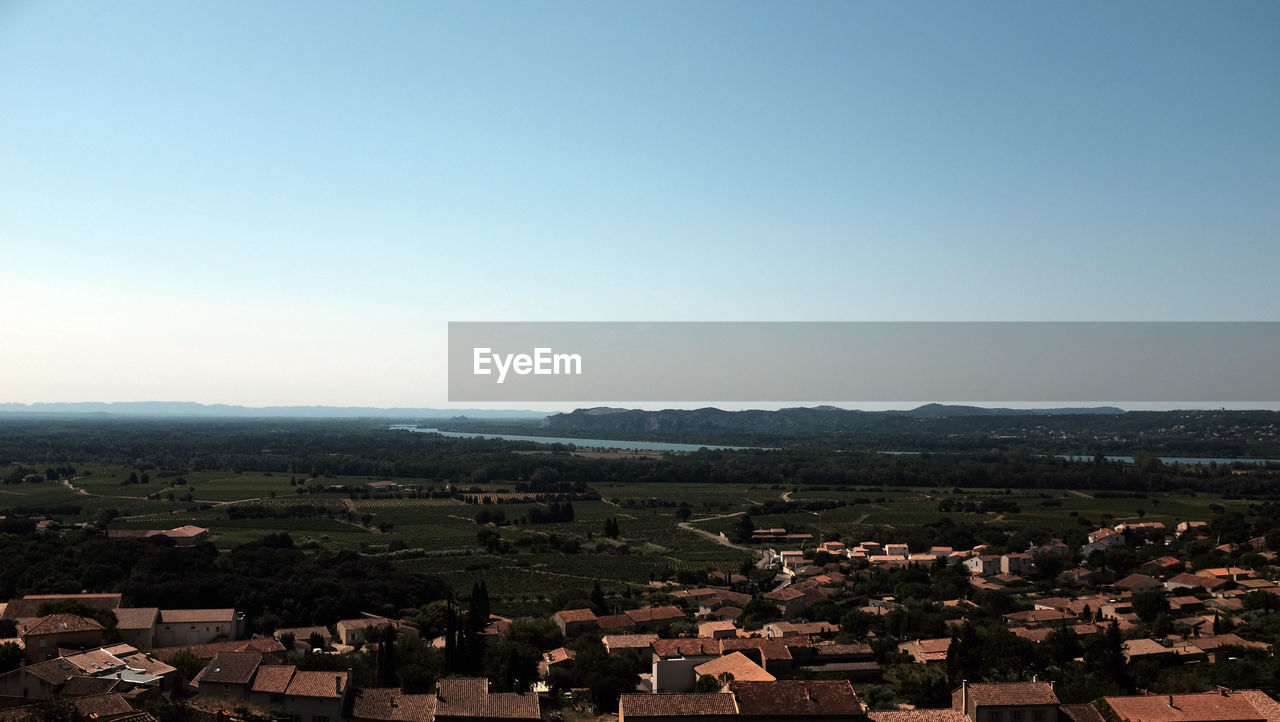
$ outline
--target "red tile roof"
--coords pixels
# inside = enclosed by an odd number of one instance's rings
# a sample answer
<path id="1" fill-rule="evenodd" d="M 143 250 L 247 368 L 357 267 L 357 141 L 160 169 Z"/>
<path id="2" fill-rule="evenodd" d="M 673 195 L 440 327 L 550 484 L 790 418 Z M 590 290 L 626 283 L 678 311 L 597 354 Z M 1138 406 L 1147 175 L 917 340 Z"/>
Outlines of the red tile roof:
<path id="1" fill-rule="evenodd" d="M 671 717 L 675 718 L 717 716 L 734 716 L 737 712 L 734 696 L 729 694 L 715 693 L 682 693 L 680 694 L 622 694 L 619 701 L 619 709 L 620 717 Z"/>
<path id="2" fill-rule="evenodd" d="M 1212 693 L 1107 697 L 1103 700 L 1123 722 L 1240 722 L 1248 720 L 1267 721 L 1269 715 L 1254 705 L 1255 696 L 1227 692 L 1223 693 Z"/>
<path id="3" fill-rule="evenodd" d="M 720 675 L 726 673 L 731 675 L 731 679 L 739 681 L 754 681 L 769 682 L 777 679 L 761 667 L 749 659 L 741 652 L 733 652 L 727 655 L 723 656 L 694 667 L 695 674 L 699 676 L 708 675 L 719 680 Z"/>
<path id="4" fill-rule="evenodd" d="M 555 613 L 555 616 L 566 623 L 585 622 L 594 621 L 598 618 L 593 611 L 589 609 L 576 609 L 572 610 L 563 610 Z"/>
<path id="5" fill-rule="evenodd" d="M 210 662 L 194 679 L 192 683 L 198 686 L 204 682 L 227 684 L 248 684 L 262 660 L 262 654 L 255 652 L 219 652 Z"/>
<path id="6" fill-rule="evenodd" d="M 159 610 L 155 608 L 120 608 L 115 610 L 115 615 L 117 619 L 117 628 L 123 630 L 148 629 L 154 626 L 158 618 Z"/>
<path id="7" fill-rule="evenodd" d="M 354 698 L 352 716 L 357 719 L 385 722 L 430 722 L 434 717 L 436 705 L 435 695 L 423 694 L 405 694 L 394 688 L 362 689 Z"/>
<path id="8" fill-rule="evenodd" d="M 160 611 L 160 622 L 184 624 L 197 623 L 234 622 L 235 609 L 173 609 Z"/>
<path id="9" fill-rule="evenodd" d="M 873 711 L 868 713 L 868 717 L 874 722 L 968 722 L 968 718 L 961 712 L 950 709 L 919 709 L 915 710 L 905 710 Z"/>
<path id="10" fill-rule="evenodd" d="M 668 605 L 659 607 L 647 607 L 631 610 L 627 610 L 623 613 L 636 623 L 651 622 L 658 622 L 679 619 L 683 619 L 685 615 L 678 607 Z"/>
<path id="11" fill-rule="evenodd" d="M 71 700 L 72 704 L 83 717 L 92 720 L 97 720 L 131 714 L 135 711 L 120 693 L 108 693 L 81 697 Z"/>
<path id="12" fill-rule="evenodd" d="M 166 662 L 171 661 L 174 655 L 183 650 L 190 650 L 197 658 L 202 660 L 211 659 L 221 652 L 257 652 L 281 655 L 285 650 L 283 646 L 277 639 L 261 638 L 254 639 L 217 642 L 201 645 L 196 645 L 156 648 L 152 650 L 152 655 Z"/>
<path id="13" fill-rule="evenodd" d="M 295 665 L 270 665 L 264 664 L 259 667 L 250 691 L 271 694 L 284 694 L 296 669 Z"/>
<path id="14" fill-rule="evenodd" d="M 782 680 L 773 682 L 730 682 L 730 689 L 737 701 L 740 714 L 752 716 L 771 716 L 794 717 L 832 715 L 856 715 L 864 713 L 864 707 L 854 691 L 850 682 L 846 680 Z"/>
<path id="15" fill-rule="evenodd" d="M 347 690 L 351 672 L 345 671 L 297 671 L 293 675 L 285 691 L 285 695 L 292 696 L 337 699 L 342 698 Z"/>
<path id="16" fill-rule="evenodd" d="M 441 679 L 437 685 L 436 720 L 451 718 L 469 718 L 541 720 L 540 709 L 537 694 L 489 693 L 487 680 L 483 678 Z"/>
<path id="17" fill-rule="evenodd" d="M 969 684 L 967 690 L 969 704 L 979 706 L 1057 705 L 1058 700 L 1051 684 L 1046 682 L 1020 682 L 1013 683 Z"/>
<path id="18" fill-rule="evenodd" d="M 32 636 L 81 632 L 103 631 L 102 625 L 95 620 L 72 614 L 51 614 L 39 619 L 28 626 L 23 636 Z"/>

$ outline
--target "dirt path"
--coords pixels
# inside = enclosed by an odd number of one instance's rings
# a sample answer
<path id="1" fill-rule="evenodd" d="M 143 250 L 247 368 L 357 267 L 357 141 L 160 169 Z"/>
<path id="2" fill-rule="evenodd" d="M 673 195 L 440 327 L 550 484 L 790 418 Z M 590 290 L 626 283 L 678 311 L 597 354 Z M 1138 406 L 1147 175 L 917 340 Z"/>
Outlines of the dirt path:
<path id="1" fill-rule="evenodd" d="M 1093 497 L 1080 491 L 1071 489 L 1073 490 L 1068 490 L 1071 494 L 1079 496 L 1088 499 L 1093 499 Z"/>
<path id="2" fill-rule="evenodd" d="M 750 548 L 732 543 L 726 538 L 718 534 L 714 534 L 706 530 L 695 527 L 693 524 L 708 521 L 732 517 L 741 516 L 747 512 L 742 511 L 703 518 L 679 523 L 676 525 L 681 529 L 700 535 L 712 541 L 727 547 L 746 552 L 754 552 Z"/>

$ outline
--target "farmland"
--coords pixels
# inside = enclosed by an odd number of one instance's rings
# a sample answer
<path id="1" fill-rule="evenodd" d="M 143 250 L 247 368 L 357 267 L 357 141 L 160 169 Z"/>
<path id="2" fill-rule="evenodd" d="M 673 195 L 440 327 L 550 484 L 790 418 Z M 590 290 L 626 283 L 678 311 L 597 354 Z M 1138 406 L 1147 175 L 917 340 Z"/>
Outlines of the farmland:
<path id="1" fill-rule="evenodd" d="M 525 524 L 531 510 L 549 506 L 515 490 L 516 481 L 493 480 L 466 484 L 467 493 L 447 498 L 439 481 L 399 478 L 400 490 L 393 496 L 371 497 L 334 488 L 360 489 L 375 476 L 312 478 L 269 472 L 196 471 L 179 475 L 152 473 L 143 484 L 137 470 L 125 465 L 85 464 L 72 481 L 6 485 L 0 489 L 0 506 L 47 516 L 65 525 L 105 522 L 108 529 L 165 529 L 188 524 L 210 528 L 212 543 L 224 550 L 284 531 L 304 546 L 386 556 L 406 570 L 437 575 L 460 589 L 482 579 L 493 593 L 497 610 L 513 613 L 534 612 L 553 597 L 588 589 L 596 581 L 613 590 L 708 570 L 737 571 L 756 554 L 678 528 L 679 503 L 696 527 L 731 536 L 742 514 L 754 508 L 751 518 L 757 528 L 779 527 L 828 539 L 860 540 L 934 526 L 1021 529 L 1030 534 L 1051 530 L 1083 532 L 1103 522 L 1208 520 L 1221 511 L 1247 511 L 1248 502 L 1188 491 L 1114 495 L 1079 490 L 912 487 L 841 487 L 715 483 L 595 483 L 588 488 L 600 497 L 574 500 L 572 521 Z M 785 507 L 781 513 L 757 513 L 765 502 L 822 503 L 830 507 L 814 511 Z M 474 519 L 480 510 L 501 511 L 506 523 L 479 526 Z M 601 535 L 608 518 L 616 519 L 621 534 L 615 540 Z M 497 541 L 485 547 L 477 538 L 487 528 Z M 984 502 L 1000 511 L 978 511 Z"/>

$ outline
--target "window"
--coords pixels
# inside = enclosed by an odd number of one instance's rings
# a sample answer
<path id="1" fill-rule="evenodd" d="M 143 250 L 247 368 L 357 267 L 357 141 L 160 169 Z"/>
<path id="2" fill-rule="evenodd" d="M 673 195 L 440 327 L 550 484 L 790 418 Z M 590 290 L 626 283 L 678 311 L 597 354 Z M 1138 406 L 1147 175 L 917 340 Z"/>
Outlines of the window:
<path id="1" fill-rule="evenodd" d="M 988 713 L 988 722 L 1001 722 L 1002 718 L 1002 714 L 999 710 L 995 710 Z"/>
<path id="2" fill-rule="evenodd" d="M 1031 718 L 1033 722 L 1044 722 L 1045 716 L 1045 709 L 1036 709 L 1032 711 Z"/>
<path id="3" fill-rule="evenodd" d="M 1010 713 L 1010 718 L 1011 722 L 1023 722 L 1025 715 L 1025 710 L 1012 710 Z"/>
<path id="4" fill-rule="evenodd" d="M 312 722 L 329 722 L 329 717 L 324 715 L 315 715 L 311 717 Z"/>

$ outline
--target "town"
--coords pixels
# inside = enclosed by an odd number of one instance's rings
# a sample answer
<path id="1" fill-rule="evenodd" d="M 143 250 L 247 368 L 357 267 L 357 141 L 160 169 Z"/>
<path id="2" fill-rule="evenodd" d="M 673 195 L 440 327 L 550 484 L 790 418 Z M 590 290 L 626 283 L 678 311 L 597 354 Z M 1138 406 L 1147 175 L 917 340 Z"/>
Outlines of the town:
<path id="1" fill-rule="evenodd" d="M 853 456 L 814 452 L 810 463 L 870 470 L 886 465 L 915 483 L 931 473 L 1017 481 L 1021 488 L 765 484 L 789 450 L 639 455 L 601 451 L 544 452 L 536 444 L 458 439 L 361 425 L 277 428 L 251 424 L 218 433 L 169 427 L 153 455 L 170 443 L 207 458 L 201 468 L 172 468 L 172 462 L 118 464 L 96 438 L 55 442 L 88 461 L 38 466 L 11 459 L 5 489 L 17 501 L 0 520 L 0 582 L 11 597 L 0 613 L 0 714 L 8 719 L 179 720 L 412 720 L 781 719 L 980 722 L 1278 720 L 1280 601 L 1280 505 L 1261 493 L 1279 472 L 1249 465 L 1206 468 L 1100 461 Z M 287 474 L 308 461 L 285 448 L 345 448 L 344 469 L 357 472 L 366 436 L 380 459 L 399 458 L 411 475 Z M 664 483 L 693 465 L 756 470 L 739 482 Z M 484 469 L 486 476 L 452 483 L 414 460 L 424 453 L 457 470 Z M 1052 489 L 1045 480 L 1091 479 L 1084 488 Z M 250 449 L 276 449 L 250 457 L 225 445 L 230 438 Z M 262 471 L 226 472 L 222 458 Z M 92 427 L 99 434 L 155 432 Z M 621 469 L 645 479 L 621 484 Z M 19 427 L 13 440 L 44 432 Z"/>

